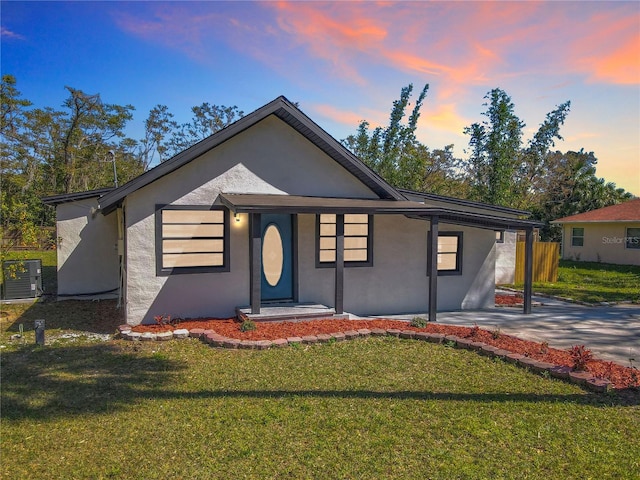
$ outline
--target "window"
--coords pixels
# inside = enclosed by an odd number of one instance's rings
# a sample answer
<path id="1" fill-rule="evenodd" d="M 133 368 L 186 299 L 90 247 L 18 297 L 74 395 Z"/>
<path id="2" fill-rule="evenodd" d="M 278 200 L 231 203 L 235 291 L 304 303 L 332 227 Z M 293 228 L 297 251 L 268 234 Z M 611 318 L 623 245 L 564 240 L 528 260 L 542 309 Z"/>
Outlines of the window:
<path id="1" fill-rule="evenodd" d="M 636 227 L 637 228 L 626 228 L 626 248 L 633 249 L 640 249 L 640 228 Z"/>
<path id="2" fill-rule="evenodd" d="M 575 247 L 580 247 L 584 246 L 584 228 L 572 228 L 571 245 Z"/>
<path id="3" fill-rule="evenodd" d="M 180 273 L 194 273 L 224 271 L 229 271 L 229 214 L 227 209 L 195 206 L 158 206 L 156 210 L 156 270 L 158 275 L 166 275 Z"/>
<path id="4" fill-rule="evenodd" d="M 367 214 L 344 214 L 344 260 L 346 266 L 372 266 L 372 216 Z M 336 255 L 336 214 L 319 214 L 317 218 L 317 256 L 316 263 L 317 267 L 330 267 L 335 265 Z"/>
<path id="5" fill-rule="evenodd" d="M 496 239 L 496 243 L 504 243 L 504 238 L 505 232 L 503 231 L 496 231 L 495 233 Z"/>
<path id="6" fill-rule="evenodd" d="M 463 236 L 463 232 L 440 232 L 438 236 L 438 246 L 437 263 L 438 275 L 462 275 L 462 256 Z M 429 246 L 431 243 L 431 235 L 429 232 L 428 241 Z"/>

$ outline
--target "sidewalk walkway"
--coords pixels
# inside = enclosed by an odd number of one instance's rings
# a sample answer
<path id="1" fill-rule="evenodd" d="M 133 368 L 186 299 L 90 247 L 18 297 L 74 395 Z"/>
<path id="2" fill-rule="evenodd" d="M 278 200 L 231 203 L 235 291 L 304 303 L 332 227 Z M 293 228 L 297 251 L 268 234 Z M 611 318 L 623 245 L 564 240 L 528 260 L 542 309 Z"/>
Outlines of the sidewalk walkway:
<path id="1" fill-rule="evenodd" d="M 544 305 L 533 307 L 531 315 L 524 315 L 521 308 L 500 308 L 478 311 L 439 312 L 437 318 L 438 323 L 454 325 L 469 326 L 476 324 L 482 328 L 490 330 L 499 328 L 503 333 L 538 342 L 548 342 L 549 346 L 565 350 L 575 345 L 585 345 L 597 358 L 614 361 L 625 366 L 629 366 L 629 359 L 634 359 L 634 365 L 640 368 L 640 305 L 619 305 L 603 307 L 587 307 L 535 296 L 534 301 Z M 418 315 L 427 318 L 424 314 L 384 316 L 385 318 L 410 319 Z"/>

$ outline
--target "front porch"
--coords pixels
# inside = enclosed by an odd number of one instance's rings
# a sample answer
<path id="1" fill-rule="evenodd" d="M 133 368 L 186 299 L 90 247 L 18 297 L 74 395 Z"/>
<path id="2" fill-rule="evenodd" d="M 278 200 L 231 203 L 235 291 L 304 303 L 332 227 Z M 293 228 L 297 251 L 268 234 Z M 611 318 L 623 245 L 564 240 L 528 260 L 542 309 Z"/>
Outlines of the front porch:
<path id="1" fill-rule="evenodd" d="M 427 222 L 428 226 L 425 230 L 427 237 L 427 284 L 424 292 L 427 299 L 429 321 L 435 321 L 438 308 L 438 243 L 440 223 L 486 230 L 522 229 L 526 231 L 524 304 L 522 309 L 525 314 L 531 313 L 532 261 L 533 229 L 539 226 L 538 222 L 510 217 L 498 212 L 494 214 L 477 213 L 460 208 L 447 208 L 409 200 L 304 197 L 291 195 L 241 194 L 220 193 L 219 197 L 220 203 L 228 208 L 232 214 L 249 214 L 249 248 L 250 306 L 237 309 L 238 317 L 260 320 L 272 320 L 312 318 L 323 318 L 344 314 L 345 284 L 345 214 L 396 215 Z M 320 310 L 315 312 L 308 308 L 286 311 L 288 307 L 299 308 L 293 303 L 286 305 L 270 305 L 264 302 L 262 281 L 263 257 L 263 215 L 286 214 L 292 215 L 309 214 L 317 215 L 330 214 L 335 216 L 334 234 L 335 238 L 333 272 L 333 308 L 319 305 Z M 298 260 L 294 248 L 293 269 L 293 301 L 297 301 L 296 286 Z"/>

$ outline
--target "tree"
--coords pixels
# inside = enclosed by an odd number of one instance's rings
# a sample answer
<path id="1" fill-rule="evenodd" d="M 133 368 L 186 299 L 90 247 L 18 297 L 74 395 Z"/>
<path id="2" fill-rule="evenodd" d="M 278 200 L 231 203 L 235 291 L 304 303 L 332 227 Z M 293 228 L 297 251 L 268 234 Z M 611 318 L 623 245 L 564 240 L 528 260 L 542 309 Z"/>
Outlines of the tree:
<path id="1" fill-rule="evenodd" d="M 69 94 L 60 111 L 49 107 L 31 109 L 32 103 L 22 98 L 13 76 L 6 75 L 2 77 L 2 118 L 0 196 L 1 220 L 4 236 L 21 237 L 23 242 L 30 237 L 24 229 L 54 225 L 54 211 L 43 205 L 40 199 L 44 196 L 75 191 L 82 191 L 113 185 L 114 179 L 111 163 L 115 158 L 120 181 L 126 181 L 142 173 L 141 165 L 135 155 L 136 142 L 124 136 L 124 128 L 132 116 L 133 107 L 104 104 L 98 95 L 88 95 L 77 89 L 66 87 Z"/>
<path id="2" fill-rule="evenodd" d="M 513 180 L 518 171 L 521 145 L 522 129 L 526 126 L 514 113 L 515 107 L 510 98 L 505 92 L 499 89 L 493 89 L 484 98 L 490 102 L 483 104 L 489 108 L 483 113 L 489 120 L 481 123 L 475 123 L 464 129 L 464 133 L 470 136 L 469 144 L 472 150 L 469 159 L 469 176 L 471 181 L 472 193 L 476 200 L 497 205 L 512 205 L 514 197 Z"/>
<path id="3" fill-rule="evenodd" d="M 164 143 L 160 142 L 162 153 L 166 153 L 166 157 L 160 157 L 161 162 L 183 151 L 204 139 L 233 123 L 244 116 L 244 112 L 239 110 L 237 106 L 232 107 L 213 105 L 206 102 L 198 106 L 192 107 L 193 116 L 190 122 L 179 125 L 169 120 L 172 116 L 165 111 L 161 112 L 158 129 L 163 133 L 162 138 L 166 138 L 171 129 L 171 135 Z"/>
<path id="4" fill-rule="evenodd" d="M 400 98 L 393 102 L 389 124 L 386 128 L 378 127 L 370 131 L 368 121 L 362 121 L 359 125 L 356 133 L 341 141 L 372 169 L 395 187 L 446 195 L 463 194 L 467 190 L 465 182 L 459 172 L 459 160 L 453 156 L 453 144 L 441 149 L 432 150 L 418 141 L 415 134 L 422 104 L 429 88 L 428 83 L 422 90 L 415 104 L 406 124 L 402 124 L 414 85 L 410 84 L 401 89 Z"/>
<path id="5" fill-rule="evenodd" d="M 39 230 L 36 223 L 37 218 L 34 214 L 34 199 L 37 203 L 37 207 L 41 206 L 39 200 L 28 193 L 29 178 L 34 176 L 33 166 L 24 163 L 22 144 L 25 138 L 25 110 L 33 104 L 29 101 L 20 97 L 21 93 L 17 90 L 15 77 L 8 75 L 3 75 L 0 90 L 0 109 L 1 113 L 0 134 L 0 240 L 0 261 L 4 260 L 8 251 L 19 242 L 28 245 L 34 245 L 37 240 Z"/>
<path id="6" fill-rule="evenodd" d="M 358 127 L 356 135 L 349 136 L 342 142 L 371 168 L 394 186 L 407 188 L 411 185 L 416 183 L 415 176 L 422 176 L 424 159 L 420 157 L 420 153 L 425 153 L 417 145 L 415 134 L 422 104 L 429 87 L 427 83 L 419 95 L 406 125 L 401 124 L 413 89 L 413 84 L 409 85 L 401 89 L 400 99 L 393 102 L 389 124 L 386 128 L 377 127 L 370 134 L 369 129 L 370 124 L 366 121 L 362 121 Z"/>
<path id="7" fill-rule="evenodd" d="M 554 144 L 554 139 L 560 139 L 559 130 L 569 112 L 570 102 L 564 103 L 548 114 L 536 133 L 524 149 L 522 145 L 523 128 L 527 125 L 514 113 L 515 106 L 511 99 L 503 90 L 497 88 L 492 90 L 485 96 L 487 109 L 483 114 L 488 119 L 480 123 L 475 123 L 465 128 L 464 133 L 470 136 L 471 153 L 466 164 L 473 199 L 487 203 L 506 206 L 525 207 L 530 203 L 535 181 L 544 172 L 541 168 L 545 155 Z"/>
<path id="8" fill-rule="evenodd" d="M 533 217 L 546 223 L 541 232 L 544 241 L 561 241 L 561 227 L 548 224 L 552 220 L 620 203 L 633 198 L 630 193 L 621 188 L 617 188 L 614 184 L 596 176 L 596 169 L 597 159 L 593 152 L 571 151 L 564 153 L 558 151 L 549 153 L 545 156 L 542 168 L 547 172 L 538 185 L 539 195 L 537 204 L 532 207 Z"/>
<path id="9" fill-rule="evenodd" d="M 174 131 L 178 128 L 178 124 L 172 120 L 173 116 L 169 111 L 167 106 L 159 104 L 152 108 L 145 122 L 145 136 L 140 142 L 138 148 L 138 155 L 143 165 L 144 170 L 147 170 L 157 155 L 158 161 L 160 164 L 167 159 L 166 155 L 168 148 L 164 140 Z"/>

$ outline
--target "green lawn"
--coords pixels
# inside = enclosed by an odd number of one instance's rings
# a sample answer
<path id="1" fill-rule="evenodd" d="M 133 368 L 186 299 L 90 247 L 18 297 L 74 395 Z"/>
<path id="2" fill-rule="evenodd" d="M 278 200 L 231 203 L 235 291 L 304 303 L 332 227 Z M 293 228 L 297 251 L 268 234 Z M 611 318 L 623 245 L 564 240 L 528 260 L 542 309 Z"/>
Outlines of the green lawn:
<path id="1" fill-rule="evenodd" d="M 190 479 L 269 478 L 408 478 L 530 478 L 638 478 L 640 474 L 640 397 L 592 394 L 570 384 L 545 378 L 472 352 L 438 345 L 389 337 L 265 351 L 213 349 L 195 339 L 157 343 L 54 338 L 60 331 L 52 318 L 47 347 L 35 347 L 31 331 L 24 345 L 8 341 L 7 323 L 2 330 L 2 411 L 1 478 L 186 478 Z"/>
<path id="2" fill-rule="evenodd" d="M 497 360 L 440 345 L 388 337 L 264 351 L 213 349 L 195 339 L 166 342 L 95 341 L 83 333 L 109 333 L 122 321 L 113 301 L 89 302 L 67 301 L 2 306 L 0 329 L 1 374 L 0 477 L 4 479 L 99 479 L 104 478 L 265 479 L 392 479 L 396 478 L 471 479 L 640 478 L 640 395 L 592 394 L 574 385 L 536 375 Z M 46 347 L 34 346 L 33 319 L 46 318 Z M 25 340 L 9 340 L 23 324 Z M 69 332 L 80 337 L 63 338 Z"/>
<path id="3" fill-rule="evenodd" d="M 607 264 L 592 262 L 580 262 L 565 260 L 560 260 L 557 283 L 533 283 L 534 292 L 556 295 L 590 303 L 629 301 L 640 302 L 640 266 L 627 266 Z"/>

